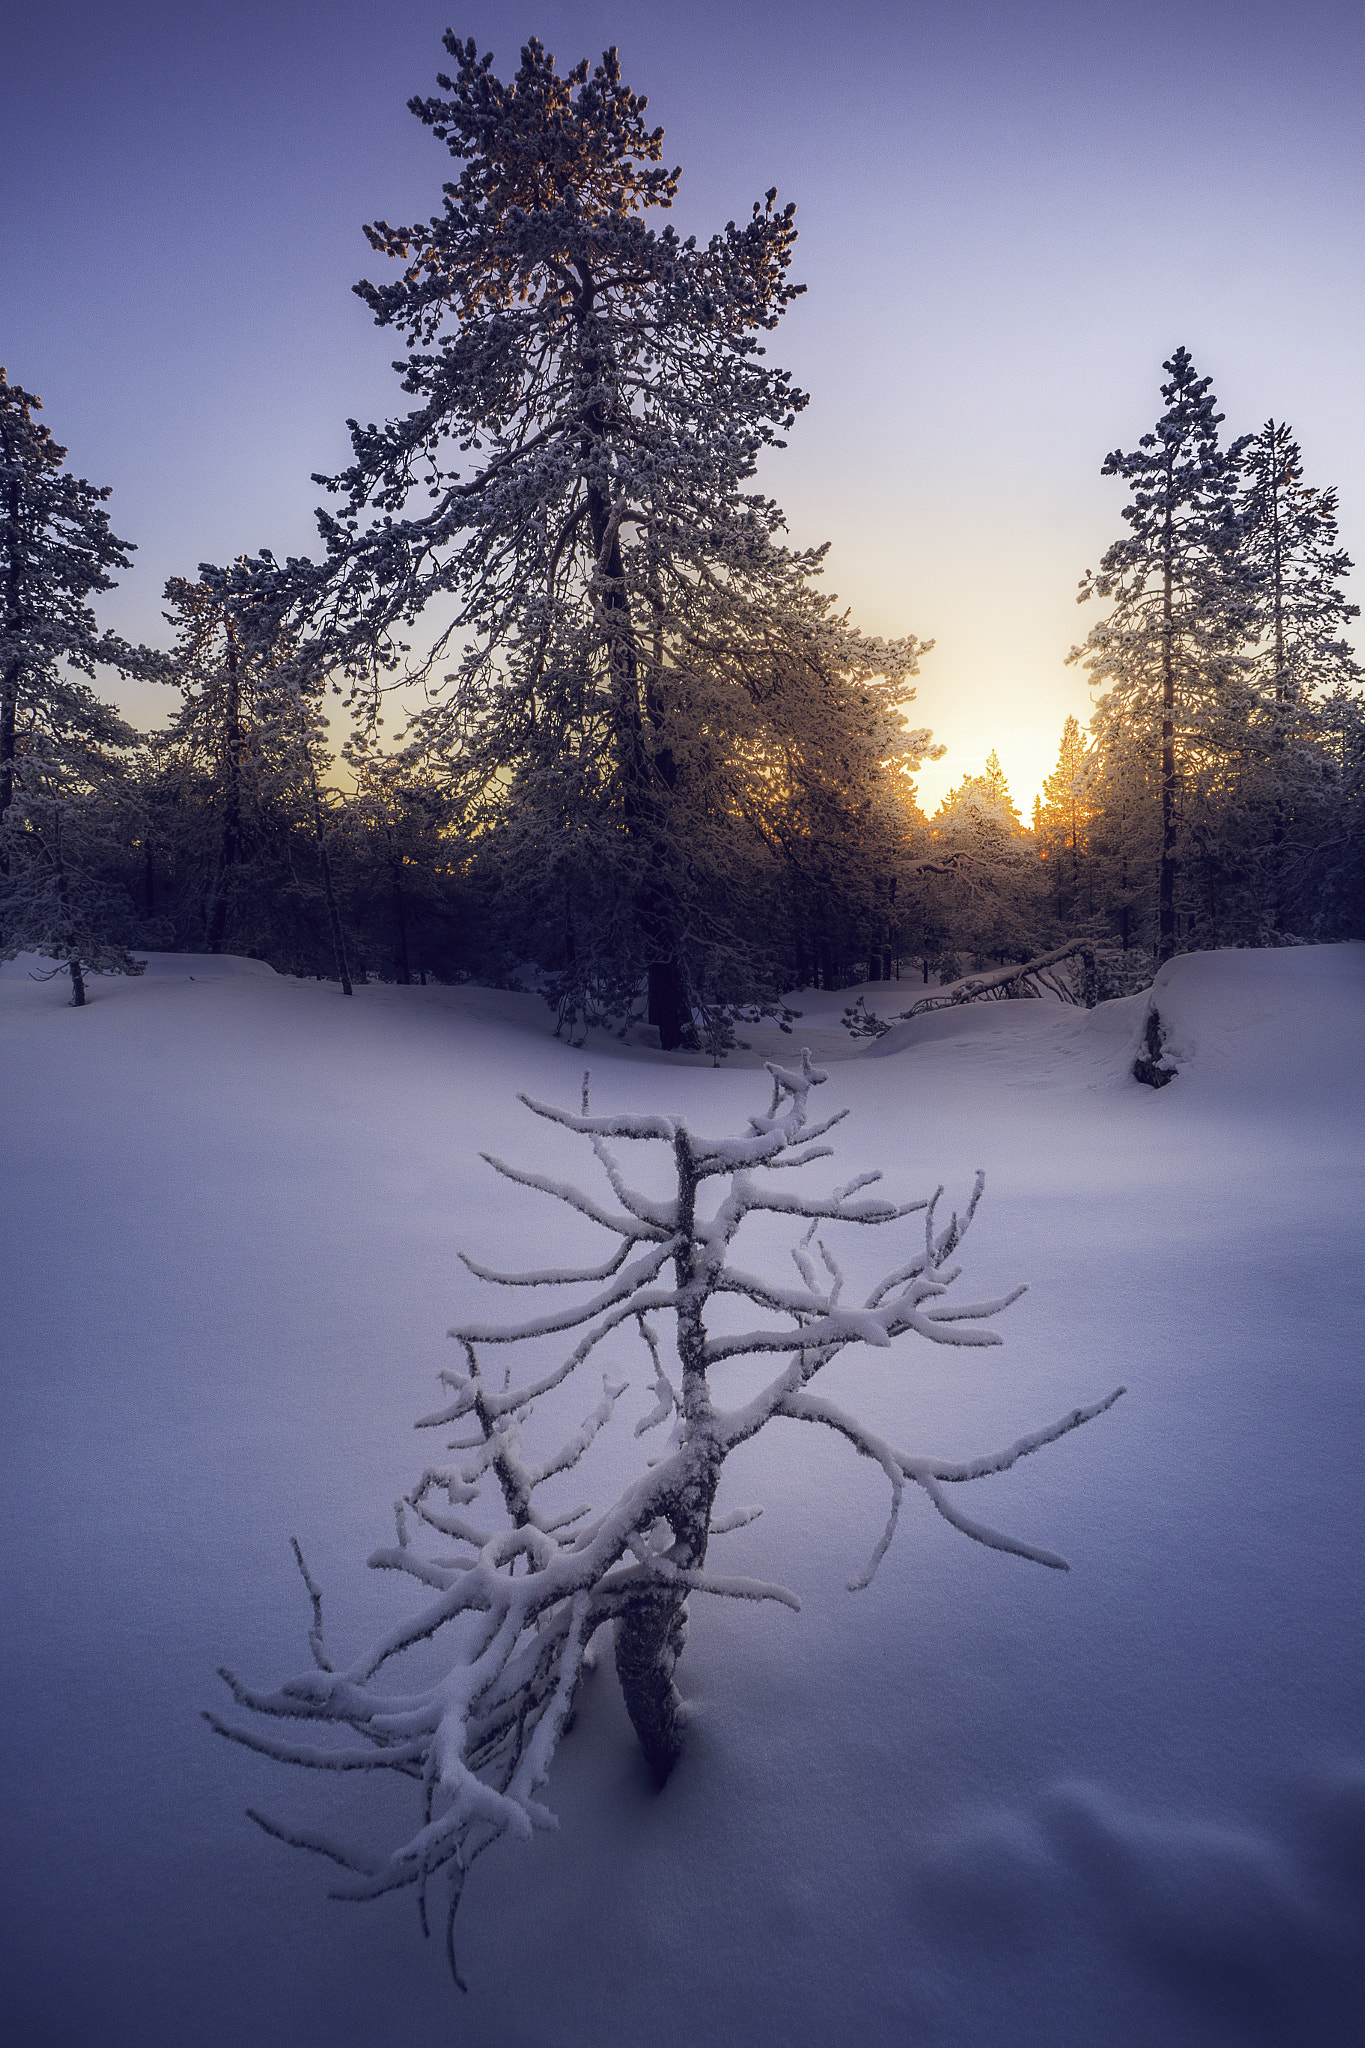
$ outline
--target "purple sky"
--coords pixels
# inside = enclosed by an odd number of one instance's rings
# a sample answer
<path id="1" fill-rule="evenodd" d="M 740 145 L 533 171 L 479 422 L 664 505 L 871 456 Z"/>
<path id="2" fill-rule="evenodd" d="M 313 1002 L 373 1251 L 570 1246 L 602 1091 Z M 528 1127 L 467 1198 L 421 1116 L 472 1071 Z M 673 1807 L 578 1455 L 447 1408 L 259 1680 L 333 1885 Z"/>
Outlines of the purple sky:
<path id="1" fill-rule="evenodd" d="M 47 421 L 82 475 L 114 486 L 114 530 L 139 544 L 136 568 L 101 608 L 102 621 L 156 638 L 164 578 L 247 549 L 310 550 L 315 471 L 342 458 L 345 417 L 399 409 L 392 345 L 348 287 L 380 271 L 359 223 L 434 212 L 449 158 L 404 108 L 411 93 L 433 91 L 446 24 L 492 48 L 504 76 L 533 32 L 567 65 L 614 40 L 684 171 L 677 225 L 708 233 L 773 185 L 798 202 L 798 274 L 810 288 L 774 338 L 774 354 L 813 396 L 788 449 L 764 467 L 798 544 L 832 541 L 828 583 L 868 629 L 935 636 L 918 707 L 951 753 L 921 784 L 928 802 L 997 747 L 1023 809 L 1052 762 L 1065 713 L 1087 714 L 1087 690 L 1063 657 L 1094 616 L 1073 606 L 1076 580 L 1120 528 L 1121 487 L 1097 475 L 1106 450 L 1131 443 L 1157 417 L 1161 359 L 1183 342 L 1213 378 L 1232 433 L 1282 415 L 1297 427 L 1311 481 L 1340 485 L 1345 544 L 1365 558 L 1361 105 L 1365 105 L 1365 13 L 1356 0 L 1063 5 L 1061 0 L 846 0 L 846 5 L 510 0 L 248 0 L 217 10 L 178 0 L 50 0 L 7 26 L 1 97 L 0 362 L 45 400 Z M 123 701 L 149 723 L 166 703 L 146 690 Z"/>

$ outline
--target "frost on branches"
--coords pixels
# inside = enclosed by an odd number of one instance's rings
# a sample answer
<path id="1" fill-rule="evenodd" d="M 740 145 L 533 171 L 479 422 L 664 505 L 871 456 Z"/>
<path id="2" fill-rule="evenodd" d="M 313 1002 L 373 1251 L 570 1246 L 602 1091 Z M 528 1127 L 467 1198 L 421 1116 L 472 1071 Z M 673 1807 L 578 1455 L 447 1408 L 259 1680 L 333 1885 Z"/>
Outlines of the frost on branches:
<path id="1" fill-rule="evenodd" d="M 683 1712 L 674 1679 L 692 1593 L 799 1606 L 790 1590 L 711 1569 L 708 1542 L 757 1513 L 712 1517 L 721 1470 L 732 1452 L 778 1418 L 829 1428 L 882 1468 L 890 1490 L 890 1518 L 850 1591 L 868 1586 L 891 1540 L 909 1482 L 956 1528 L 982 1544 L 1064 1570 L 1064 1560 L 974 1520 L 952 1499 L 955 1485 L 997 1473 L 1108 1409 L 1122 1388 L 997 1451 L 960 1463 L 899 1449 L 814 1388 L 820 1372 L 852 1344 L 885 1348 L 911 1333 L 934 1344 L 980 1347 L 1002 1342 L 988 1323 L 1024 1290 L 986 1301 L 954 1301 L 955 1256 L 983 1189 L 979 1173 L 966 1212 L 939 1219 L 940 1197 L 899 1206 L 863 1194 L 881 1175 L 865 1172 L 824 1197 L 798 1192 L 776 1174 L 831 1155 L 821 1140 L 847 1112 L 810 1122 L 809 1091 L 826 1079 L 804 1052 L 799 1070 L 770 1065 L 772 1101 L 740 1137 L 706 1137 L 673 1115 L 591 1116 L 585 1075 L 581 1115 L 522 1098 L 531 1111 L 588 1139 L 607 1183 L 602 1197 L 490 1157 L 505 1178 L 552 1197 L 609 1232 L 616 1248 L 600 1266 L 504 1273 L 464 1260 L 477 1277 L 497 1286 L 588 1290 L 587 1295 L 514 1323 L 472 1321 L 454 1330 L 464 1365 L 442 1376 L 450 1399 L 418 1426 L 454 1430 L 448 1461 L 430 1465 L 396 1509 L 396 1542 L 373 1553 L 370 1565 L 410 1575 L 430 1596 L 365 1654 L 338 1665 L 325 1642 L 320 1594 L 295 1546 L 312 1605 L 312 1669 L 266 1692 L 223 1672 L 237 1705 L 263 1717 L 348 1731 L 332 1744 L 207 1717 L 218 1732 L 279 1761 L 328 1770 L 396 1770 L 420 1788 L 420 1820 L 407 1840 L 374 1855 L 252 1814 L 267 1832 L 335 1861 L 347 1874 L 334 1896 L 360 1900 L 412 1886 L 425 1930 L 431 1880 L 448 1874 L 447 1946 L 454 1973 L 453 1920 L 469 1866 L 498 1838 L 556 1824 L 539 1798 L 597 1635 L 609 1626 L 623 1695 L 646 1758 L 661 1784 L 681 1752 Z M 666 1446 L 611 1505 L 552 1514 L 536 1503 L 540 1487 L 578 1464 L 629 1384 L 613 1359 L 596 1405 L 564 1444 L 540 1456 L 526 1442 L 536 1403 L 625 1339 L 642 1351 L 654 1400 L 634 1434 L 669 1425 Z M 860 1304 L 848 1303 L 829 1225 L 892 1225 L 920 1214 L 903 1254 Z M 793 1219 L 795 1285 L 747 1270 L 732 1255 L 741 1225 L 753 1214 Z M 659 1200 L 630 1185 L 615 1147 L 655 1143 L 671 1151 L 673 1193 Z M 579 1332 L 556 1363 L 516 1382 L 504 1349 L 537 1344 Z M 766 1386 L 737 1406 L 722 1406 L 731 1362 L 766 1358 L 774 1368 Z M 405 1687 L 396 1667 L 406 1650 L 435 1639 L 449 1646 L 437 1679 Z M 708 1332 L 708 1305 L 726 1295 L 754 1310 L 754 1326 L 728 1335 Z"/>

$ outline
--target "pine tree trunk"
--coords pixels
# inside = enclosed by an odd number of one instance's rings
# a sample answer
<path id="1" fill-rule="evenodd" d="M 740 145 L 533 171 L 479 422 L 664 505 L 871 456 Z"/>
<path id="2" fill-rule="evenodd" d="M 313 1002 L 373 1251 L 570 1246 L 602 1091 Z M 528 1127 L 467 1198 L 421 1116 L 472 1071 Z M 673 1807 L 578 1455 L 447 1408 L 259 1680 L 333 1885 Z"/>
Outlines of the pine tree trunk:
<path id="1" fill-rule="evenodd" d="M 659 1030 L 662 1050 L 679 1049 L 692 1019 L 678 956 L 678 941 L 664 880 L 667 858 L 655 815 L 659 781 L 670 789 L 676 777 L 676 765 L 665 749 L 652 762 L 646 750 L 637 657 L 617 516 L 600 487 L 592 483 L 586 491 L 587 514 L 603 590 L 601 606 L 608 622 L 608 660 L 612 678 L 626 831 L 648 848 L 644 880 L 636 905 L 648 977 L 647 1020 Z M 583 368 L 593 383 L 603 374 L 599 343 L 589 339 L 592 318 L 590 298 L 579 313 Z M 604 436 L 607 427 L 599 406 L 589 406 L 585 414 L 586 441 Z M 657 702 L 647 706 L 657 730 L 662 715 Z M 656 633 L 656 664 L 662 664 L 662 645 Z"/>
<path id="2" fill-rule="evenodd" d="M 69 1006 L 74 1007 L 85 1006 L 87 999 L 81 964 L 78 958 L 73 957 L 68 960 L 68 969 L 73 991 Z"/>
<path id="3" fill-rule="evenodd" d="M 564 947 L 566 971 L 572 974 L 577 964 L 577 954 L 576 935 L 571 892 L 566 888 L 564 892 Z"/>
<path id="4" fill-rule="evenodd" d="M 1280 475 L 1276 457 L 1274 422 L 1272 418 L 1267 424 L 1266 436 L 1269 455 L 1272 525 L 1272 596 L 1276 703 L 1278 713 L 1288 700 L 1285 656 L 1285 640 L 1283 607 L 1284 587 L 1283 558 L 1280 511 Z M 1277 743 L 1280 735 L 1280 720 L 1277 715 L 1275 739 Z"/>
<path id="5" fill-rule="evenodd" d="M 647 971 L 648 1008 L 647 1021 L 659 1029 L 661 1049 L 666 1050 L 678 1049 L 682 1046 L 687 1025 L 690 1021 L 690 1013 L 676 959 L 650 961 Z"/>

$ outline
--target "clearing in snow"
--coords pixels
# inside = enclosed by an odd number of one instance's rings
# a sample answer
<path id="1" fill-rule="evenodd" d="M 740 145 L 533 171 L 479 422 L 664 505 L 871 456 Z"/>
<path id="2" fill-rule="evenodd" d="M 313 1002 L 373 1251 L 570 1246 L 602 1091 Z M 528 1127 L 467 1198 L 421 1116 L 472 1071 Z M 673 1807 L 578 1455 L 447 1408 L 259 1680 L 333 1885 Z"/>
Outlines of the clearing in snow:
<path id="1" fill-rule="evenodd" d="M 1360 1352 L 1365 945 L 1181 956 L 1145 994 L 1087 1012 L 1040 1000 L 942 1011 L 855 1041 L 838 1024 L 857 991 L 801 998 L 794 1036 L 757 1026 L 724 1069 L 591 1036 L 585 1053 L 553 1040 L 539 999 L 479 988 L 360 988 L 353 1001 L 247 961 L 155 955 L 141 980 L 94 981 L 83 1012 L 13 962 L 0 976 L 5 1075 L 7 2037 L 25 2043 L 369 2044 L 459 2038 L 485 2048 L 889 2041 L 960 2048 L 1139 2048 L 1354 2041 L 1365 1994 L 1365 1505 L 1356 1469 L 1365 1411 Z M 487 1311 L 457 1249 L 494 1268 L 581 1261 L 592 1233 L 481 1165 L 484 1150 L 564 1180 L 582 1141 L 520 1108 L 518 1090 L 573 1110 L 588 1062 L 596 1113 L 682 1113 L 708 1129 L 742 1130 L 771 1057 L 790 1062 L 804 1043 L 831 1072 L 821 1109 L 848 1107 L 829 1184 L 880 1166 L 891 1202 L 988 1183 L 969 1246 L 972 1294 L 1028 1287 L 991 1350 L 857 1349 L 839 1366 L 871 1426 L 946 1460 L 1010 1440 L 1126 1382 L 1112 1413 L 972 1490 L 988 1521 L 1070 1560 L 1064 1575 L 967 1543 L 911 1494 L 873 1585 L 848 1593 L 886 1519 L 885 1476 L 820 1431 L 768 1428 L 725 1467 L 720 1511 L 763 1502 L 763 1517 L 725 1537 L 724 1569 L 793 1588 L 803 1609 L 695 1599 L 679 1681 L 689 1707 L 683 1759 L 656 1794 L 604 1658 L 543 1792 L 560 1830 L 495 1847 L 473 1872 L 461 1910 L 458 2011 L 439 1942 L 420 1943 L 407 1895 L 359 1908 L 328 1903 L 324 1868 L 261 1837 L 243 1809 L 378 1845 L 406 1820 L 409 1789 L 282 1771 L 205 1730 L 222 1660 L 261 1682 L 306 1668 L 309 1609 L 288 1540 L 298 1535 L 343 1655 L 412 1608 L 396 1576 L 363 1570 L 428 1449 L 410 1425 L 435 1405 L 449 1327 Z M 611 1363 L 633 1383 L 591 1449 L 605 1483 L 638 1465 L 632 1431 L 655 1397 L 637 1347 Z M 1178 1078 L 1157 1092 L 1131 1079 L 1153 999 Z M 851 1288 L 883 1254 L 848 1246 Z M 791 1238 L 772 1228 L 770 1271 Z"/>

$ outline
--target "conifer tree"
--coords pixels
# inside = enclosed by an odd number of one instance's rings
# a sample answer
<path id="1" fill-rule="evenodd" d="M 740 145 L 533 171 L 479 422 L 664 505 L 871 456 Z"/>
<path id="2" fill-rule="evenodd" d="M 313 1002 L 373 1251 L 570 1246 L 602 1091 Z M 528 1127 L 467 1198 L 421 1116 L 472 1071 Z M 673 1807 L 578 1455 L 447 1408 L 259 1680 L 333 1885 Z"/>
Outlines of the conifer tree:
<path id="1" fill-rule="evenodd" d="M 1106 685 L 1115 714 L 1146 736 L 1159 760 L 1161 820 L 1156 944 L 1159 963 L 1171 957 L 1177 942 L 1176 876 L 1179 857 L 1181 776 L 1204 735 L 1217 722 L 1219 698 L 1236 686 L 1236 650 L 1245 636 L 1250 598 L 1238 554 L 1234 497 L 1243 441 L 1221 450 L 1211 378 L 1197 376 L 1189 352 L 1182 347 L 1163 365 L 1169 380 L 1160 389 L 1167 410 L 1133 452 L 1113 451 L 1100 472 L 1127 482 L 1132 496 L 1122 515 L 1130 531 L 1106 551 L 1098 573 L 1083 577 L 1078 602 L 1095 594 L 1113 605 L 1071 658 L 1083 661 L 1095 685 Z"/>
<path id="2" fill-rule="evenodd" d="M 979 776 L 965 775 L 961 783 L 943 800 L 943 812 L 954 804 L 970 801 L 986 805 L 998 812 L 1001 822 L 1008 831 L 1017 834 L 1023 831 L 1022 818 L 1014 801 L 996 749 L 989 751 L 983 772 Z"/>
<path id="3" fill-rule="evenodd" d="M 128 567 L 132 545 L 113 535 L 103 504 L 111 491 L 72 476 L 64 467 L 67 451 L 33 415 L 43 408 L 37 396 L 10 382 L 0 366 L 0 831 L 15 795 L 16 755 L 25 720 L 53 734 L 79 732 L 85 723 L 104 730 L 107 708 L 71 676 L 71 670 L 93 677 L 98 662 L 130 669 L 146 658 L 109 633 L 99 635 L 87 598 L 115 586 L 110 570 Z"/>
<path id="4" fill-rule="evenodd" d="M 1242 561 L 1251 595 L 1249 741 L 1237 812 L 1242 828 L 1233 859 L 1256 893 L 1251 923 L 1258 938 L 1339 929 L 1327 900 L 1326 868 L 1319 854 L 1339 839 L 1343 790 L 1324 721 L 1324 705 L 1360 688 L 1361 670 L 1343 633 L 1360 608 L 1347 601 L 1342 585 L 1353 564 L 1339 542 L 1336 491 L 1312 488 L 1304 481 L 1301 452 L 1286 423 L 1270 419 L 1246 444 L 1238 503 Z"/>
<path id="5" fill-rule="evenodd" d="M 322 681 L 259 588 L 265 581 L 242 559 L 230 575 L 206 567 L 196 582 L 177 577 L 166 584 L 167 619 L 176 629 L 176 648 L 161 664 L 161 676 L 180 691 L 181 701 L 160 743 L 181 776 L 178 855 L 210 953 L 234 948 L 296 963 L 301 934 L 286 927 L 326 922 L 323 956 L 331 955 L 344 993 L 351 994 L 351 974 L 332 863 L 337 798 L 325 780 L 330 760 Z"/>
<path id="6" fill-rule="evenodd" d="M 190 814 L 204 836 L 198 852 L 205 947 L 211 953 L 221 953 L 231 924 L 241 943 L 243 881 L 252 837 L 252 813 L 260 811 L 263 795 L 262 730 L 274 714 L 258 701 L 269 688 L 269 666 L 243 644 L 232 609 L 209 581 L 173 578 L 166 584 L 167 620 L 176 630 L 176 644 L 164 668 L 165 680 L 179 691 L 181 700 L 164 737 L 192 779 L 194 800 Z"/>
<path id="7" fill-rule="evenodd" d="M 1342 586 L 1353 565 L 1339 541 L 1336 489 L 1311 488 L 1304 482 L 1301 452 L 1286 422 L 1271 420 L 1246 440 L 1241 465 L 1238 507 L 1242 560 L 1251 587 L 1251 628 L 1259 641 L 1257 667 L 1262 694 L 1282 732 L 1316 694 L 1328 692 L 1339 683 L 1358 685 L 1361 671 L 1342 633 L 1361 608 L 1347 600 Z"/>
<path id="8" fill-rule="evenodd" d="M 982 774 L 968 777 L 946 795 L 929 823 L 929 844 L 936 859 L 924 865 L 924 878 L 918 886 L 930 910 L 929 920 L 944 934 L 941 956 L 955 979 L 958 950 L 970 951 L 978 968 L 989 960 L 1026 959 L 1042 950 L 1046 921 L 1042 903 L 1041 873 L 1035 847 L 1025 832 L 996 751 L 991 751 Z"/>
<path id="9" fill-rule="evenodd" d="M 1068 715 L 1062 732 L 1057 765 L 1045 780 L 1035 806 L 1034 833 L 1040 856 L 1048 864 L 1052 877 L 1055 908 L 1060 920 L 1081 910 L 1081 874 L 1088 852 L 1088 831 L 1091 812 L 1088 784 L 1093 764 L 1077 718 Z"/>
<path id="10" fill-rule="evenodd" d="M 1089 842 L 1099 906 L 1126 955 L 1133 948 L 1154 951 L 1161 834 L 1160 795 L 1160 762 L 1145 734 L 1134 734 L 1108 695 L 1092 719 L 1097 764 L 1090 790 L 1093 811 L 1089 827 Z"/>
<path id="11" fill-rule="evenodd" d="M 448 957 L 455 904 L 451 879 L 467 858 L 458 784 L 435 773 L 415 743 L 395 753 L 383 751 L 375 731 L 353 733 L 341 752 L 355 784 L 344 810 L 352 895 L 367 905 L 366 928 L 374 933 L 377 952 L 392 958 L 394 978 L 403 986 L 423 977 L 433 953 Z"/>
<path id="12" fill-rule="evenodd" d="M 716 976 L 743 995 L 743 950 L 723 912 L 746 840 L 718 791 L 718 733 L 735 736 L 754 713 L 732 650 L 761 643 L 801 664 L 835 625 L 809 584 L 824 551 L 793 555 L 779 546 L 780 510 L 746 488 L 762 450 L 781 441 L 806 399 L 760 345 L 801 287 L 789 282 L 795 207 L 777 207 L 775 190 L 704 243 L 646 220 L 671 206 L 679 181 L 612 51 L 563 75 L 534 38 L 506 84 L 473 44 L 446 34 L 455 70 L 411 109 L 461 166 L 429 223 L 367 228 L 372 247 L 404 266 L 395 282 L 356 286 L 380 324 L 404 335 L 403 387 L 417 407 L 383 426 L 351 424 L 352 464 L 327 484 L 340 503 L 319 515 L 326 559 L 252 568 L 274 584 L 281 609 L 306 626 L 318 664 L 345 671 L 361 694 L 378 690 L 429 604 L 440 606 L 442 627 L 414 669 L 430 676 L 453 657 L 441 701 L 445 743 L 513 830 L 519 879 L 536 880 L 547 908 L 569 903 L 577 973 L 617 995 L 647 980 L 649 1013 L 666 1046 L 684 1042 L 696 985 Z M 854 669 L 898 689 L 913 670 L 918 646 L 908 640 L 857 651 Z"/>
<path id="13" fill-rule="evenodd" d="M 85 1006 L 87 972 L 140 975 L 146 965 L 130 952 L 132 943 L 146 943 L 147 932 L 119 878 L 126 824 L 133 808 L 126 761 L 137 737 L 116 712 L 75 679 L 63 678 L 39 700 L 20 703 L 8 806 L 0 823 L 0 960 L 32 952 L 54 961 L 52 972 L 70 975 L 72 1007 Z"/>

